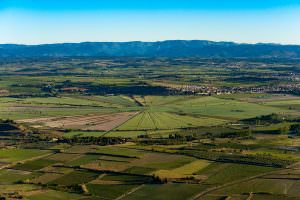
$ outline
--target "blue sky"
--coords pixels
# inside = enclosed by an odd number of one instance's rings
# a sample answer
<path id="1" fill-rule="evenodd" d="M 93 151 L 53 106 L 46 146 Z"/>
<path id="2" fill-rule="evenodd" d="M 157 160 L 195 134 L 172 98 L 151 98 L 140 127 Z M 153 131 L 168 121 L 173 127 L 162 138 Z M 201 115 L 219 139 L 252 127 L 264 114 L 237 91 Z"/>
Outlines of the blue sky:
<path id="1" fill-rule="evenodd" d="M 105 0 L 0 0 L 0 43 L 14 43 L 31 44 L 90 41 L 154 41 L 172 39 L 199 39 L 219 41 L 231 41 L 253 43 L 262 42 L 292 44 L 300 44 L 300 0 Z"/>

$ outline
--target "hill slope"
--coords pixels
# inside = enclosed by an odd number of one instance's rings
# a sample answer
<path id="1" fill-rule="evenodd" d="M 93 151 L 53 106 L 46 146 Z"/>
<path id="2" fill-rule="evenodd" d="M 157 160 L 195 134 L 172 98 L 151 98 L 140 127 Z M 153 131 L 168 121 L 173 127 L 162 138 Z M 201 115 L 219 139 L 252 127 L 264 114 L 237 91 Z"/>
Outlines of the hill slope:
<path id="1" fill-rule="evenodd" d="M 83 56 L 109 56 L 113 57 L 118 56 L 155 57 L 180 57 L 195 56 L 202 57 L 237 58 L 241 57 L 246 58 L 300 58 L 300 45 L 255 44 L 240 44 L 229 42 L 215 42 L 199 40 L 188 41 L 182 40 L 169 40 L 171 41 L 151 42 L 96 42 L 74 43 L 51 44 L 39 45 L 22 45 L 6 44 L 0 45 L 0 57 L 60 57 Z"/>

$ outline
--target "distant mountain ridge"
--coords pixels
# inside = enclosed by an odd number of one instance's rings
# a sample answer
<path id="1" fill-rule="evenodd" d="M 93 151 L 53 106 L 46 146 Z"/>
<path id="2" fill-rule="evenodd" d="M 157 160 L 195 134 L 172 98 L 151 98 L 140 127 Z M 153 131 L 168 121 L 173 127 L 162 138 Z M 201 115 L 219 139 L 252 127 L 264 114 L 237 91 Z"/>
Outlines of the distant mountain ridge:
<path id="1" fill-rule="evenodd" d="M 202 40 L 167 40 L 169 41 L 149 42 L 142 42 L 138 41 L 130 42 L 94 42 L 72 43 L 51 44 L 35 45 L 0 44 L 0 58 L 11 57 L 68 57 L 84 56 L 115 57 L 123 56 L 130 57 L 191 57 L 218 58 L 300 58 L 300 45 L 259 44 L 242 44 L 231 42 L 217 42 Z"/>

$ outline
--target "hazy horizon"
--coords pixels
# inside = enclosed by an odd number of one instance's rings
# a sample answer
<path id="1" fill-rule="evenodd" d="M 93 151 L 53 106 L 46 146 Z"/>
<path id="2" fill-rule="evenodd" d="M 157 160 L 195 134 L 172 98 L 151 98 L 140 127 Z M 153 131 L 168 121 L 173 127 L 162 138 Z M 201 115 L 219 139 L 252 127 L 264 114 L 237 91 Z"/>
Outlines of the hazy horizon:
<path id="1" fill-rule="evenodd" d="M 300 44 L 283 43 L 265 42 L 252 42 L 254 43 L 249 42 L 245 42 L 227 41 L 216 41 L 212 40 L 194 39 L 187 40 L 183 39 L 168 39 L 164 40 L 152 40 L 154 41 L 148 40 L 150 41 L 141 40 L 133 41 L 135 40 L 121 41 L 84 41 L 66 42 L 62 42 L 44 43 L 35 43 L 31 44 L 21 43 L 0 43 L 0 45 L 21 45 L 32 46 L 47 45 L 66 44 L 72 44 L 91 43 L 124 43 L 139 42 L 146 43 L 148 42 L 153 43 L 157 42 L 176 41 L 206 41 L 218 43 L 222 43 L 222 42 L 226 43 L 245 44 L 255 45 L 260 44 L 280 45 L 296 45 L 296 46 L 300 45 Z"/>

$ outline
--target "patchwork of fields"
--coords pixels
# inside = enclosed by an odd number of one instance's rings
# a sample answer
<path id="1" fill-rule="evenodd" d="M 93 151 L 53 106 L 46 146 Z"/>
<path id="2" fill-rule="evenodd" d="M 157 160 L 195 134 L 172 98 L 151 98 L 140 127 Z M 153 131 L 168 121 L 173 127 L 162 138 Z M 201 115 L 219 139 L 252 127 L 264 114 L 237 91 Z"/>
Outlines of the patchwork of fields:
<path id="1" fill-rule="evenodd" d="M 286 105 L 282 107 L 281 98 L 276 96 L 273 98 L 265 98 L 265 102 L 259 96 L 257 102 L 254 101 L 255 97 L 251 97 L 251 103 L 244 101 L 246 100 L 237 96 L 232 99 L 220 97 L 176 96 L 135 96 L 131 97 L 125 96 L 92 96 L 88 97 L 74 96 L 69 97 L 54 98 L 27 98 L 23 99 L 7 98 L 0 98 L 1 105 L 0 107 L 2 118 L 14 119 L 18 119 L 17 122 L 29 124 L 37 128 L 64 129 L 68 130 L 65 137 L 76 136 L 94 136 L 121 137 L 137 137 L 141 135 L 150 134 L 155 131 L 155 134 L 165 136 L 164 131 L 180 130 L 181 129 L 203 127 L 212 127 L 233 122 L 237 120 L 275 113 L 286 115 L 297 115 L 297 112 Z M 298 100 L 294 98 L 286 102 L 291 101 L 291 105 L 297 106 Z"/>
<path id="2" fill-rule="evenodd" d="M 140 150 L 129 149 L 122 147 L 102 147 L 90 146 L 86 148 L 85 153 L 79 153 L 76 146 L 66 150 L 66 153 L 57 153 L 50 155 L 44 154 L 42 158 L 38 158 L 42 153 L 38 155 L 31 152 L 31 156 L 36 156 L 35 159 L 19 163 L 12 163 L 10 169 L 1 171 L 0 176 L 1 183 L 9 185 L 17 181 L 26 181 L 28 186 L 32 185 L 32 192 L 27 192 L 25 187 L 17 191 L 31 199 L 39 199 L 43 196 L 50 199 L 56 196 L 61 196 L 58 198 L 84 198 L 79 195 L 72 194 L 51 190 L 44 190 L 31 184 L 42 184 L 66 186 L 77 184 L 86 184 L 86 191 L 94 198 L 116 198 L 125 194 L 135 188 L 144 188 L 144 184 L 150 184 L 146 187 L 152 187 L 153 178 L 152 174 L 161 169 L 181 169 L 181 167 L 195 163 L 195 159 L 184 156 L 171 155 L 160 153 L 151 153 Z M 25 150 L 6 151 L 7 156 L 11 155 L 13 157 L 22 153 L 30 153 Z M 26 157 L 18 156 L 21 158 L 9 161 L 21 161 L 26 159 Z M 189 175 L 188 171 L 184 170 L 187 176 Z M 0 192 L 3 191 L 0 187 Z"/>
<path id="3" fill-rule="evenodd" d="M 197 159 L 192 157 L 181 155 L 162 153 L 156 153 L 143 150 L 138 150 L 130 146 L 121 146 L 107 147 L 87 146 L 83 149 L 78 146 L 64 149 L 64 153 L 57 153 L 53 152 L 49 155 L 50 150 L 44 153 L 36 154 L 31 150 L 31 156 L 36 156 L 31 160 L 25 160 L 26 157 L 18 156 L 21 158 L 9 161 L 25 161 L 19 163 L 11 163 L 9 169 L 0 171 L 0 179 L 2 184 L 0 188 L 0 192 L 4 192 L 12 184 L 16 182 L 25 183 L 27 185 L 18 185 L 19 189 L 13 190 L 29 199 L 64 199 L 68 198 L 77 199 L 139 199 L 147 198 L 150 194 L 152 199 L 184 199 L 193 198 L 213 185 L 220 185 L 249 178 L 257 175 L 271 172 L 278 173 L 274 168 L 221 163 Z M 80 185 L 85 195 L 60 191 L 50 189 L 57 187 L 70 187 L 76 185 Z M 156 177 L 162 180 L 178 180 L 178 183 L 171 183 L 165 184 L 158 182 Z M 213 192 L 217 196 L 222 196 L 226 195 L 226 186 L 224 189 Z M 10 152 L 11 156 L 18 155 L 27 151 L 21 149 Z M 244 188 L 243 191 L 247 192 L 247 182 L 243 185 L 238 186 Z M 263 175 L 265 181 L 267 176 L 271 182 L 272 173 L 269 175 Z M 287 177 L 288 172 L 282 173 L 281 178 Z M 189 184 L 184 183 L 179 180 L 187 180 Z M 43 185 L 52 186 L 49 188 L 42 188 Z M 297 192 L 289 186 L 290 192 Z M 285 191 L 277 191 L 277 194 L 281 194 Z M 255 184 L 264 184 L 258 182 Z M 202 182 L 205 184 L 198 184 Z"/>
<path id="4" fill-rule="evenodd" d="M 299 60 L 237 59 L 164 58 L 121 58 L 53 58 L 0 60 L 0 199 L 51 200 L 147 200 L 271 200 L 275 199 L 296 200 L 300 199 L 300 114 L 299 79 L 300 65 Z"/>

